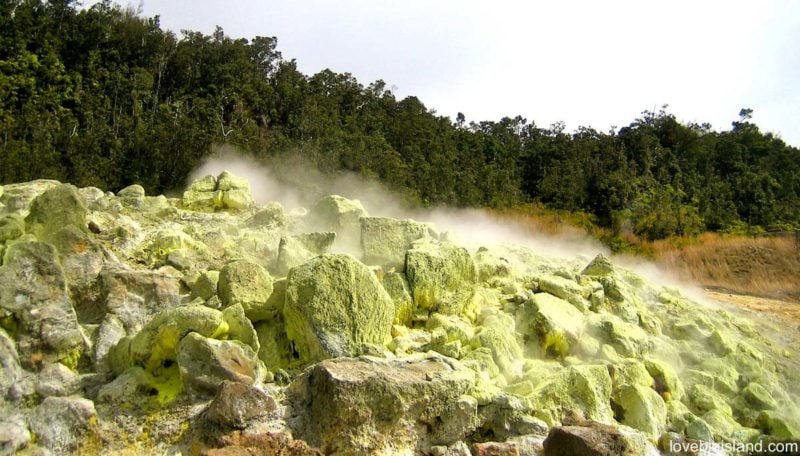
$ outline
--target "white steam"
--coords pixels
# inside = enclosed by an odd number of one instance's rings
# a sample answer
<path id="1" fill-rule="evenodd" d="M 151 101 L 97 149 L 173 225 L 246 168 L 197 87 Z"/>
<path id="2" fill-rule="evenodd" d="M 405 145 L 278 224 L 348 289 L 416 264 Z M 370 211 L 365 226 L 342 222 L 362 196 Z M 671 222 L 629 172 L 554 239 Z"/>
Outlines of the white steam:
<path id="1" fill-rule="evenodd" d="M 473 250 L 479 247 L 507 243 L 525 246 L 543 256 L 571 259 L 580 256 L 591 258 L 600 253 L 609 254 L 608 249 L 597 240 L 583 233 L 566 231 L 557 236 L 534 232 L 524 224 L 508 220 L 502 220 L 481 209 L 458 209 L 442 207 L 430 209 L 412 209 L 380 182 L 349 172 L 338 172 L 333 176 L 323 173 L 307 161 L 293 157 L 281 157 L 266 164 L 244 157 L 232 148 L 224 147 L 218 150 L 198 168 L 191 173 L 187 186 L 195 180 L 210 174 L 217 175 L 225 170 L 249 180 L 254 200 L 260 204 L 276 201 L 289 210 L 299 207 L 312 207 L 321 197 L 333 194 L 359 200 L 371 216 L 407 218 L 434 223 L 439 232 L 445 232 L 457 243 Z"/>

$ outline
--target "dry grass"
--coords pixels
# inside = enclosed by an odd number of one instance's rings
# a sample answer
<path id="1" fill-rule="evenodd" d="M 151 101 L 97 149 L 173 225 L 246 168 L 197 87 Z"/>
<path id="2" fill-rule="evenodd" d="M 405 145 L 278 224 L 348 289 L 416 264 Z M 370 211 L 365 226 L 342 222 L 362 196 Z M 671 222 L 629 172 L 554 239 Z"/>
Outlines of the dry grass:
<path id="1" fill-rule="evenodd" d="M 794 300 L 800 299 L 800 246 L 794 236 L 774 237 L 753 237 L 707 233 L 696 238 L 690 239 L 679 238 L 653 242 L 651 245 L 652 255 L 655 261 L 677 271 L 685 277 L 704 286 L 744 294 Z"/>

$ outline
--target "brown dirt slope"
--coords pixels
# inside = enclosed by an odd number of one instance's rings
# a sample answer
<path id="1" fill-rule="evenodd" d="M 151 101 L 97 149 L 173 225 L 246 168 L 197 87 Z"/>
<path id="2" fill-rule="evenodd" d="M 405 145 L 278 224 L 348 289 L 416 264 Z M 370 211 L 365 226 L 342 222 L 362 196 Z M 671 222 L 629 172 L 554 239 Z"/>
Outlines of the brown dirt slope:
<path id="1" fill-rule="evenodd" d="M 654 256 L 657 262 L 670 269 L 675 270 L 682 276 L 715 291 L 792 301 L 800 301 L 800 244 L 794 236 L 770 237 L 723 236 L 715 234 L 705 234 L 695 241 L 682 246 L 672 242 L 654 243 Z"/>

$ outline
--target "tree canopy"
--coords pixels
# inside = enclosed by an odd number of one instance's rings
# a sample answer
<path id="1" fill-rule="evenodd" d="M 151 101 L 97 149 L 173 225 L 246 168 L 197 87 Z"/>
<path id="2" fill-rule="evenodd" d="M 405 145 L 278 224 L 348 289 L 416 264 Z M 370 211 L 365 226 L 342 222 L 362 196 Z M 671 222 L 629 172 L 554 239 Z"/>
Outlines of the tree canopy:
<path id="1" fill-rule="evenodd" d="M 735 230 L 744 227 L 783 228 L 800 226 L 800 155 L 797 150 L 751 122 L 752 110 L 743 109 L 729 131 L 714 132 L 709 125 L 683 124 L 665 109 L 645 112 L 626 127 L 604 133 L 584 126 L 569 134 L 561 123 L 543 128 L 519 116 L 471 123 L 460 112 L 455 122 L 434 112 L 414 96 L 398 100 L 380 79 L 365 86 L 349 74 L 325 70 L 310 76 L 300 72 L 295 61 L 282 58 L 275 37 L 230 38 L 219 27 L 211 36 L 187 30 L 179 36 L 161 28 L 158 17 L 148 18 L 105 0 L 83 10 L 72 0 L 0 0 L 0 179 L 3 184 L 47 177 L 86 186 L 116 189 L 139 182 L 151 193 L 182 187 L 189 172 L 211 153 L 213 144 L 230 144 L 259 160 L 291 153 L 308 157 L 324 171 L 348 170 L 379 179 L 417 204 L 506 207 L 535 200 L 553 208 L 592 213 L 598 224 L 653 239 L 708 230 Z"/>

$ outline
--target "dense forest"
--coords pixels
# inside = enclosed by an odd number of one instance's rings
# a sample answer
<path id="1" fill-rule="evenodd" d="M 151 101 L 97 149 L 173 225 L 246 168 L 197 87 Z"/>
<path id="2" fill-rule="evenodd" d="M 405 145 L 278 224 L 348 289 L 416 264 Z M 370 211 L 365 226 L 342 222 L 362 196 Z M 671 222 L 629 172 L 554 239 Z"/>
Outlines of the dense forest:
<path id="1" fill-rule="evenodd" d="M 416 96 L 398 100 L 382 80 L 364 86 L 351 75 L 328 70 L 307 76 L 299 71 L 295 60 L 283 59 L 274 37 L 230 38 L 219 28 L 211 35 L 188 31 L 179 35 L 161 28 L 158 18 L 145 18 L 133 10 L 104 1 L 85 9 L 73 0 L 0 0 L 0 184 L 47 178 L 114 190 L 139 182 L 151 193 L 183 187 L 188 174 L 219 144 L 231 144 L 257 160 L 272 161 L 288 154 L 303 156 L 327 173 L 343 169 L 378 179 L 417 204 L 504 207 L 537 201 L 551 208 L 587 212 L 602 226 L 652 239 L 711 230 L 783 229 L 800 227 L 800 151 L 751 123 L 752 110 L 743 109 L 729 131 L 714 132 L 709 125 L 683 124 L 665 109 L 644 113 L 627 126 L 604 133 L 585 126 L 569 133 L 561 123 L 543 128 L 519 116 L 471 123 L 460 113 L 454 121 L 427 108 Z"/>

